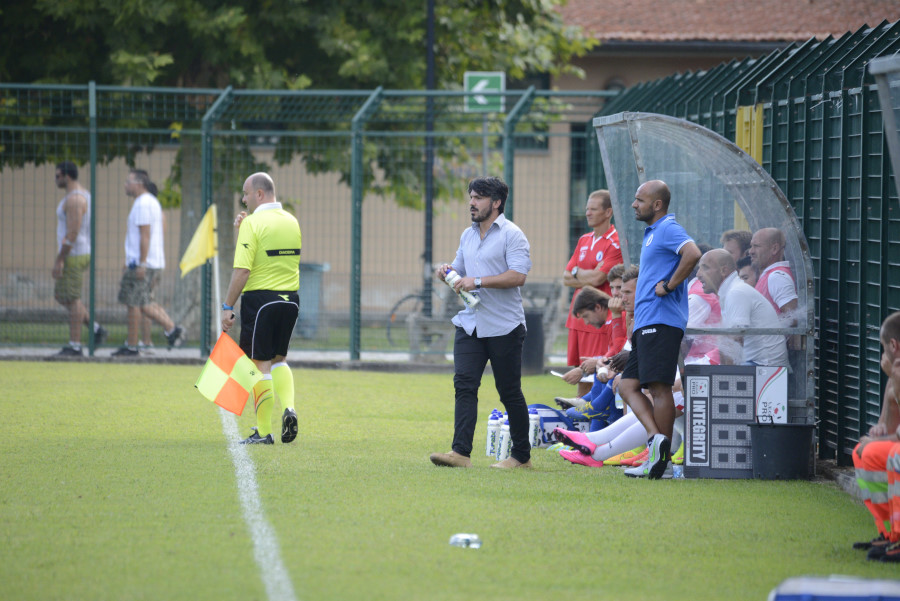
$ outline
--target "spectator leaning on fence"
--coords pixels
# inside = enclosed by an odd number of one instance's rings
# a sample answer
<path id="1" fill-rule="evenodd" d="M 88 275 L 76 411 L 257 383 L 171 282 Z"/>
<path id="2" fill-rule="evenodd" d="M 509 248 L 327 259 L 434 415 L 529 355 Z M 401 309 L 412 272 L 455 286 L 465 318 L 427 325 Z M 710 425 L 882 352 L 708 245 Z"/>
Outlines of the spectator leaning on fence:
<path id="1" fill-rule="evenodd" d="M 897 395 L 900 390 L 900 312 L 895 312 L 883 322 L 880 335 L 883 352 L 881 360 L 881 368 L 889 377 L 884 396 L 881 414 L 878 421 L 859 442 L 852 454 L 857 480 L 866 506 L 873 516 L 878 536 L 870 541 L 855 543 L 854 548 L 868 550 L 867 559 L 888 562 L 900 562 L 900 400 Z"/>
<path id="2" fill-rule="evenodd" d="M 127 306 L 128 318 L 128 331 L 126 344 L 115 352 L 113 356 L 126 357 L 139 355 L 138 342 L 141 318 L 148 317 L 163 327 L 170 349 L 182 343 L 184 332 L 182 327 L 174 323 L 164 309 L 153 300 L 153 290 L 159 280 L 161 272 L 165 265 L 163 238 L 163 223 L 162 208 L 154 193 L 156 188 L 145 170 L 135 169 L 130 172 L 125 183 L 126 194 L 134 200 L 127 219 L 125 243 L 126 262 L 118 296 L 119 302 Z"/>
<path id="3" fill-rule="evenodd" d="M 51 274 L 55 281 L 54 297 L 68 311 L 69 331 L 69 343 L 59 352 L 57 356 L 82 356 L 81 335 L 82 324 L 91 326 L 88 311 L 81 300 L 84 274 L 90 264 L 91 242 L 90 224 L 91 218 L 91 195 L 78 181 L 78 168 L 73 162 L 65 161 L 55 166 L 55 181 L 57 188 L 65 190 L 65 195 L 57 206 L 57 253 Z M 105 340 L 107 331 L 95 321 L 92 329 L 95 347 Z"/>

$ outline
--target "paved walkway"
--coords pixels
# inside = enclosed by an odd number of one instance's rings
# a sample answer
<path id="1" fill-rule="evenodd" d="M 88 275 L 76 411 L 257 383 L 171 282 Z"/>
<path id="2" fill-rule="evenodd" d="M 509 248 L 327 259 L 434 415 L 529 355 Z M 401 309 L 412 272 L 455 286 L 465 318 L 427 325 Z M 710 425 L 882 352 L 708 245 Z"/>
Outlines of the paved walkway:
<path id="1" fill-rule="evenodd" d="M 417 373 L 453 373 L 452 354 L 445 355 L 444 361 L 413 362 L 409 353 L 395 352 L 362 352 L 359 361 L 350 361 L 350 351 L 290 350 L 287 362 L 292 366 L 306 368 L 385 371 Z M 74 358 L 55 356 L 59 349 L 55 347 L 0 347 L 0 361 L 81 361 L 85 362 L 138 363 L 202 365 L 207 358 L 201 356 L 199 347 L 182 347 L 169 350 L 162 348 L 155 348 L 136 357 L 121 358 L 111 356 L 116 349 L 105 347 L 98 349 L 93 357 Z M 548 365 L 562 365 L 565 361 L 565 357 L 550 356 L 547 361 Z"/>

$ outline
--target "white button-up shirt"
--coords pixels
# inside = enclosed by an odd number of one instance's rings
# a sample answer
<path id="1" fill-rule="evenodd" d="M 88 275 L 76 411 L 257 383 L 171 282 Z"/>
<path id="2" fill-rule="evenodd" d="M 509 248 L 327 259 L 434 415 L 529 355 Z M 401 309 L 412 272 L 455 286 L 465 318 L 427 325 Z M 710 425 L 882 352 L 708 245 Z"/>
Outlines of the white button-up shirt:
<path id="1" fill-rule="evenodd" d="M 503 274 L 511 269 L 526 275 L 532 267 L 529 242 L 520 228 L 500 214 L 490 227 L 485 237 L 481 239 L 479 223 L 474 223 L 461 234 L 459 246 L 452 267 L 461 277 L 483 277 Z M 526 322 L 519 287 L 503 289 L 485 288 L 472 292 L 478 295 L 481 301 L 474 309 L 467 307 L 452 319 L 452 324 L 463 328 L 469 336 L 474 333 L 480 338 L 506 335 L 519 325 Z"/>

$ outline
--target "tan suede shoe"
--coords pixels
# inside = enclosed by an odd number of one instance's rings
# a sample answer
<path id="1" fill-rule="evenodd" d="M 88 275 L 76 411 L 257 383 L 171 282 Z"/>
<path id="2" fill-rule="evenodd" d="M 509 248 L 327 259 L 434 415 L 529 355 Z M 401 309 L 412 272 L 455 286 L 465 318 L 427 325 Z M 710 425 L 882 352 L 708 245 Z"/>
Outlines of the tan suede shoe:
<path id="1" fill-rule="evenodd" d="M 453 450 L 448 453 L 434 453 L 429 456 L 432 463 L 438 466 L 449 467 L 471 468 L 471 462 L 470 458 L 456 453 Z"/>
<path id="2" fill-rule="evenodd" d="M 490 467 L 495 468 L 502 469 L 525 468 L 533 468 L 532 464 L 530 460 L 524 463 L 522 463 L 512 457 L 510 457 L 502 461 L 491 465 Z"/>

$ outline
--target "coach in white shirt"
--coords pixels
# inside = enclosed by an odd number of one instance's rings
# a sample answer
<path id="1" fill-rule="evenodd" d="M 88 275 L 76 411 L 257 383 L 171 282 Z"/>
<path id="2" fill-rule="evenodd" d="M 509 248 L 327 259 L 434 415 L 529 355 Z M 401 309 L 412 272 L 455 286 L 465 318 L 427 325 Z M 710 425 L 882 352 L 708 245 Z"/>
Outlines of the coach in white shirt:
<path id="1" fill-rule="evenodd" d="M 704 292 L 718 294 L 722 313 L 722 328 L 776 328 L 782 325 L 773 307 L 763 295 L 738 277 L 735 261 L 731 255 L 723 249 L 714 249 L 703 255 L 699 263 L 698 277 L 702 283 Z M 749 335 L 745 337 L 735 337 L 738 342 L 742 342 L 742 357 L 731 356 L 732 361 L 752 365 L 777 366 L 788 366 L 788 358 L 786 342 L 784 335 Z M 723 355 L 733 355 L 724 349 L 720 348 Z"/>

